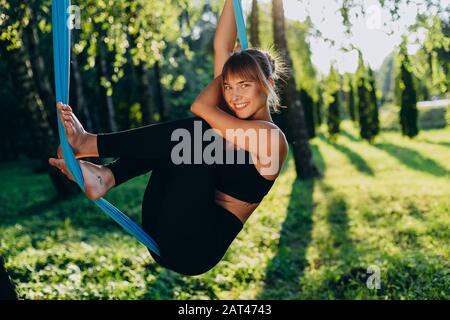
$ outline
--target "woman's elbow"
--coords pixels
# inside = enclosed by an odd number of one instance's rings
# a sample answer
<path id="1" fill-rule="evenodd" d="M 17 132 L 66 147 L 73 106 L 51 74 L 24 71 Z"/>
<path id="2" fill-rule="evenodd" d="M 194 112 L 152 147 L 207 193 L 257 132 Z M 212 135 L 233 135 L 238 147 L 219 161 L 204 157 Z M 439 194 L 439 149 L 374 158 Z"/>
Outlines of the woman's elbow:
<path id="1" fill-rule="evenodd" d="M 193 103 L 190 108 L 191 113 L 195 114 L 193 115 L 199 116 L 199 106 L 195 103 Z"/>

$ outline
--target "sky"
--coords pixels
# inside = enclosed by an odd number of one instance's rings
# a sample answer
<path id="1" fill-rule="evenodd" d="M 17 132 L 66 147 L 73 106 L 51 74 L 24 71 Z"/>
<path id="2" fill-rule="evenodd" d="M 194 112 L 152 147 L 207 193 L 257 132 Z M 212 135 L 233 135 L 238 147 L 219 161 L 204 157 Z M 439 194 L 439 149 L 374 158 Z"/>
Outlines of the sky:
<path id="1" fill-rule="evenodd" d="M 344 52 L 339 47 L 352 44 L 362 51 L 364 59 L 373 69 L 377 70 L 385 59 L 401 41 L 401 37 L 406 31 L 408 26 L 414 23 L 419 8 L 413 4 L 401 6 L 400 18 L 396 23 L 391 22 L 387 11 L 379 6 L 378 0 L 371 0 L 363 1 L 367 16 L 353 19 L 352 35 L 348 38 L 345 34 L 341 16 L 336 1 L 328 0 L 283 0 L 286 18 L 295 20 L 304 21 L 309 14 L 313 22 L 326 38 L 334 39 L 335 43 L 334 47 L 328 42 L 310 37 L 310 43 L 312 54 L 311 58 L 314 65 L 320 73 L 327 74 L 330 68 L 330 64 L 334 62 L 340 73 L 356 71 L 358 56 L 356 51 Z M 242 0 L 247 15 L 250 11 L 251 0 Z M 450 6 L 450 0 L 441 0 L 442 5 Z M 414 53 L 418 48 L 410 45 L 409 52 Z M 390 35 L 386 34 L 390 30 L 394 32 Z M 271 0 L 258 0 L 263 3 Z"/>

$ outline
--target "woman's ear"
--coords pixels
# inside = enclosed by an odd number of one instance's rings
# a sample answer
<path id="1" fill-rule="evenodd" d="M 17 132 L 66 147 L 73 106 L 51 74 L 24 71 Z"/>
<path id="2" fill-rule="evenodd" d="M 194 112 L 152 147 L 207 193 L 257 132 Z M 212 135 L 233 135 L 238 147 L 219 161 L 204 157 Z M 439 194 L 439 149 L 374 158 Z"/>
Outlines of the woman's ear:
<path id="1" fill-rule="evenodd" d="M 270 78 L 269 76 L 268 81 L 272 87 L 275 87 L 275 82 L 273 78 L 271 76 Z"/>

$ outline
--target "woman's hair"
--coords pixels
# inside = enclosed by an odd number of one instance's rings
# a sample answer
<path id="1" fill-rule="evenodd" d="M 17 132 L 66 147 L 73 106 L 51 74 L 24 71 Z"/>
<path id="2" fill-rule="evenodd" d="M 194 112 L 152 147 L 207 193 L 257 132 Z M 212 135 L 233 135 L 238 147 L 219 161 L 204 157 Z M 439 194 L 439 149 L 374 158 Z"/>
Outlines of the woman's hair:
<path id="1" fill-rule="evenodd" d="M 278 80 L 286 80 L 288 69 L 278 53 L 272 49 L 250 48 L 236 51 L 232 54 L 225 64 L 222 71 L 223 81 L 227 81 L 230 75 L 241 77 L 242 79 L 246 79 L 256 81 L 260 86 L 267 96 L 267 103 L 269 107 L 269 110 L 278 113 L 281 107 L 276 84 Z M 275 87 L 270 84 L 269 79 L 273 79 L 275 83 Z"/>

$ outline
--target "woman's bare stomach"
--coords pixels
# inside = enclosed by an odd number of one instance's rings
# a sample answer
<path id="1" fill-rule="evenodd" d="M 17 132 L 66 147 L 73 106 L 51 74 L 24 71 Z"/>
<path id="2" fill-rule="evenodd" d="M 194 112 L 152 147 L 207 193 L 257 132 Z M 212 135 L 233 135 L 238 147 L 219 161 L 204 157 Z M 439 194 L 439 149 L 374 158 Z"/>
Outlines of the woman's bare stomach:
<path id="1" fill-rule="evenodd" d="M 218 190 L 216 190 L 215 195 L 215 202 L 219 205 L 224 208 L 238 217 L 240 221 L 244 224 L 253 212 L 259 205 L 259 203 L 248 203 L 244 201 L 237 199 Z"/>

